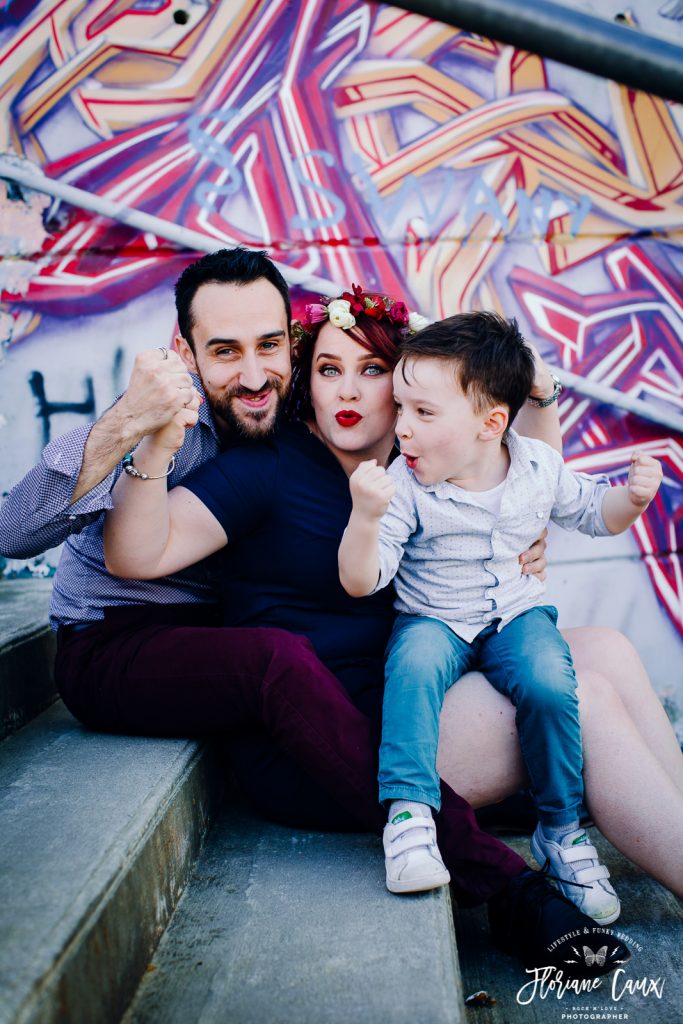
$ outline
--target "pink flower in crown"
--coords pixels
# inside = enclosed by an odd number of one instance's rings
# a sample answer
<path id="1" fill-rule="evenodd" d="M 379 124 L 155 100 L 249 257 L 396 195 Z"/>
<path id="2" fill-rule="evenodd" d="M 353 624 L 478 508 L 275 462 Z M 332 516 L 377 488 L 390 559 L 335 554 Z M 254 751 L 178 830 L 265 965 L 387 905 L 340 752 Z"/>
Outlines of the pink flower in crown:
<path id="1" fill-rule="evenodd" d="M 403 301 L 395 301 L 388 310 L 388 317 L 394 322 L 406 326 L 408 322 L 409 315 L 407 307 Z"/>
<path id="2" fill-rule="evenodd" d="M 319 302 L 305 305 L 304 326 L 309 327 L 314 324 L 324 321 L 328 315 L 327 307 Z"/>

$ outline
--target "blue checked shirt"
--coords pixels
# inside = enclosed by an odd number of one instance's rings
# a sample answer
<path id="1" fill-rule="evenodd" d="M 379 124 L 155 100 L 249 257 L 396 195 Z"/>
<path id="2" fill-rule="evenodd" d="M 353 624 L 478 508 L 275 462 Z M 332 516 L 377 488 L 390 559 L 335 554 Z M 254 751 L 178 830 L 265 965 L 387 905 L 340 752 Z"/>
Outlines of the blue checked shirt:
<path id="1" fill-rule="evenodd" d="M 397 490 L 380 525 L 380 576 L 375 591 L 385 587 L 395 577 L 396 611 L 440 619 L 469 643 L 494 619 L 500 619 L 499 629 L 523 611 L 544 603 L 545 585 L 534 576 L 522 575 L 518 556 L 534 542 L 550 520 L 569 530 L 578 530 L 593 536 L 610 535 L 602 515 L 602 501 L 610 485 L 607 476 L 593 476 L 568 470 L 561 455 L 545 443 L 509 432 L 508 447 L 511 461 L 497 517 L 477 502 L 476 494 L 447 482 L 424 486 L 418 483 L 402 456 L 389 469 Z"/>
<path id="2" fill-rule="evenodd" d="M 80 471 L 84 449 L 92 424 L 77 428 L 50 442 L 45 449 L 41 461 L 10 492 L 0 510 L 0 552 L 7 557 L 29 558 L 64 542 L 62 554 L 54 580 L 50 620 L 54 629 L 61 625 L 93 622 L 102 619 L 107 606 L 216 602 L 219 596 L 206 561 L 168 577 L 150 581 L 120 579 L 109 574 L 104 565 L 103 530 L 105 511 L 112 507 L 111 490 L 121 471 L 120 465 L 99 484 L 72 505 L 70 500 Z M 190 473 L 219 452 L 219 442 L 208 404 L 205 400 L 199 409 L 199 421 L 195 428 L 186 432 L 184 444 L 176 456 L 175 468 L 168 481 L 170 487 L 180 484 Z M 195 387 L 203 394 L 199 378 L 192 376 Z"/>

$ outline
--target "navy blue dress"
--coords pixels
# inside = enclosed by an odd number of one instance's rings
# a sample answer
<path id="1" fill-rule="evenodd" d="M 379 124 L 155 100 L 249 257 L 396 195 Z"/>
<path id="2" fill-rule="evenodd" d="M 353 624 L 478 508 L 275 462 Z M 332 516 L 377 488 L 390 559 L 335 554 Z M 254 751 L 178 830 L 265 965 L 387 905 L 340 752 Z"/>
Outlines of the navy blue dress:
<path id="1" fill-rule="evenodd" d="M 231 447 L 182 482 L 204 503 L 223 526 L 229 545 L 217 556 L 226 626 L 273 626 L 308 636 L 322 661 L 337 675 L 358 707 L 375 721 L 379 738 L 384 652 L 394 619 L 393 586 L 364 599 L 349 598 L 338 580 L 338 545 L 352 509 L 348 478 L 334 456 L 302 423 L 286 426 L 270 440 Z M 329 800 L 261 731 L 233 742 L 232 761 L 240 782 L 263 813 L 276 820 L 321 828 L 353 827 L 341 810 L 329 806 Z"/>

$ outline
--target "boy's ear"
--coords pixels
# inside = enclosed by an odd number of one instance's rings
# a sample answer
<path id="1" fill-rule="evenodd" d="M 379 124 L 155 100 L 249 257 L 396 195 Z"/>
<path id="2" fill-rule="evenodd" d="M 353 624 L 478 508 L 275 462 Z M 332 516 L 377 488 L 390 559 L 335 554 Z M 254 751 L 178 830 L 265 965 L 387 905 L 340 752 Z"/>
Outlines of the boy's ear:
<path id="1" fill-rule="evenodd" d="M 197 366 L 194 354 L 187 340 L 180 335 L 176 335 L 175 343 L 176 350 L 190 372 L 197 373 Z"/>
<path id="2" fill-rule="evenodd" d="M 481 429 L 479 434 L 479 438 L 486 441 L 499 439 L 504 434 L 509 422 L 509 411 L 507 407 L 502 405 L 494 407 L 487 411 L 483 420 Z"/>

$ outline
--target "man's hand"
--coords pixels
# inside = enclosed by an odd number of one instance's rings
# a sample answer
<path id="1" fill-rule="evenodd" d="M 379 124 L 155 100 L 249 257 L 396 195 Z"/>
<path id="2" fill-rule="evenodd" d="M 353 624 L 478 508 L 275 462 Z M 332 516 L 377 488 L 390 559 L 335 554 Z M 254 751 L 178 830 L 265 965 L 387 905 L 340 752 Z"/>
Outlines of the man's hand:
<path id="1" fill-rule="evenodd" d="M 629 500 L 637 508 L 642 511 L 651 501 L 657 493 L 663 478 L 663 473 L 661 465 L 658 460 L 640 451 L 634 451 L 631 458 L 627 484 Z"/>
<path id="2" fill-rule="evenodd" d="M 545 555 L 546 547 L 547 529 L 544 529 L 542 533 L 536 541 L 531 545 L 530 549 L 519 556 L 519 560 L 523 574 L 536 576 L 541 582 L 545 580 L 547 563 Z"/>
<path id="3" fill-rule="evenodd" d="M 139 438 L 155 432 L 161 427 L 169 423 L 180 410 L 188 406 L 195 392 L 191 378 L 185 365 L 178 354 L 165 348 L 155 348 L 141 352 L 136 357 L 127 390 L 115 407 L 120 414 L 128 418 Z"/>
<path id="4" fill-rule="evenodd" d="M 198 397 L 191 378 L 179 356 L 165 348 L 154 348 L 142 352 L 136 357 L 128 388 L 120 400 L 108 409 L 92 427 L 84 449 L 80 472 L 70 502 L 75 502 L 106 478 L 125 454 L 133 450 L 145 435 L 152 434 L 171 423 L 176 415 L 192 407 L 193 400 Z M 172 453 L 178 449 L 172 446 Z"/>
<path id="5" fill-rule="evenodd" d="M 367 520 L 379 520 L 385 513 L 395 490 L 394 482 L 384 468 L 378 465 L 374 459 L 360 463 L 350 478 L 350 487 L 353 503 L 353 512 Z"/>

